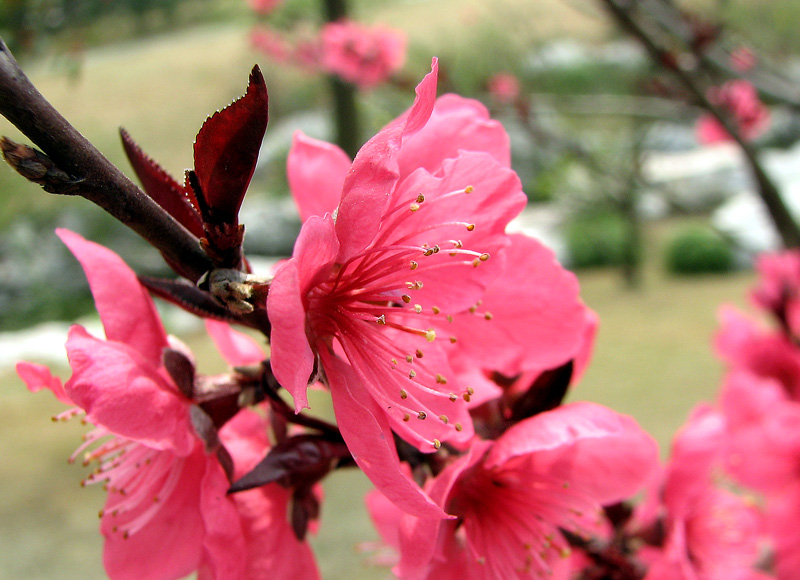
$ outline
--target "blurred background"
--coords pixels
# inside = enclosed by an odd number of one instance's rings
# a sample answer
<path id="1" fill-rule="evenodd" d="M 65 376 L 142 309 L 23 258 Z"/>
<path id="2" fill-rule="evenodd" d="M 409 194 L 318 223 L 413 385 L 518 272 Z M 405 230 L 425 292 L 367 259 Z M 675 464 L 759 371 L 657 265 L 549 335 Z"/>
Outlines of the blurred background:
<path id="1" fill-rule="evenodd" d="M 671 437 L 696 402 L 713 398 L 722 372 L 711 345 L 720 304 L 746 305 L 755 255 L 780 247 L 780 239 L 765 212 L 738 144 L 718 128 L 672 73 L 685 70 L 701 79 L 709 102 L 727 111 L 790 208 L 799 207 L 800 155 L 796 96 L 800 78 L 799 4 L 793 0 L 704 0 L 684 3 L 656 0 L 641 3 L 664 23 L 680 24 L 688 45 L 668 44 L 658 63 L 599 0 L 373 0 L 326 1 L 311 0 L 0 0 L 0 34 L 40 91 L 113 162 L 132 176 L 118 137 L 121 126 L 177 180 L 192 163 L 192 142 L 206 117 L 244 93 L 251 67 L 259 63 L 270 91 L 270 121 L 259 164 L 242 211 L 248 257 L 268 261 L 289 254 L 300 225 L 288 196 L 284 162 L 294 130 L 353 148 L 411 104 L 415 85 L 429 69 L 432 55 L 440 57 L 440 93 L 454 92 L 481 100 L 511 135 L 514 169 L 519 173 L 531 204 L 514 226 L 544 241 L 580 279 L 583 299 L 601 318 L 593 362 L 569 398 L 598 401 L 637 418 L 667 451 Z M 97 326 L 83 273 L 53 233 L 54 227 L 68 227 L 119 252 L 140 274 L 168 275 L 158 253 L 84 199 L 48 195 L 4 166 L 0 175 L 0 580 L 104 577 L 96 515 L 104 500 L 101 490 L 79 488 L 85 469 L 65 463 L 86 430 L 78 422 L 53 424 L 49 418 L 63 409 L 49 394 L 30 395 L 12 371 L 17 360 L 51 363 L 67 377 L 63 344 L 70 321 Z M 358 472 L 328 477 L 320 533 L 312 539 L 324 579 L 391 578 L 389 570 L 370 563 L 375 535 L 361 503 L 369 484 Z M 322 26 L 343 16 L 395 39 L 384 71 L 372 78 L 350 77 L 325 61 Z M 162 308 L 168 328 L 193 347 L 202 373 L 220 372 L 224 367 L 195 320 L 169 307 Z M 702 73 L 705 56 L 729 59 L 714 73 Z M 0 133 L 16 141 L 28 141 L 0 117 Z M 747 87 L 726 84 L 744 78 Z M 313 410 L 326 413 L 324 399 Z"/>

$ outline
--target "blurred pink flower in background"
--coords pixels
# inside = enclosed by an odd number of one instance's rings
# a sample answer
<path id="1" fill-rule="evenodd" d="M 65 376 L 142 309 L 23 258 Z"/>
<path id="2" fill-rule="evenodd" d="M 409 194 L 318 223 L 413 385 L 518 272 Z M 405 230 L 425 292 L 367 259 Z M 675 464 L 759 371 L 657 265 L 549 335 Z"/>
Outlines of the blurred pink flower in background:
<path id="1" fill-rule="evenodd" d="M 324 70 L 364 89 L 373 87 L 387 80 L 405 64 L 407 40 L 403 32 L 379 26 L 371 27 L 351 21 L 344 20 L 324 25 L 320 33 L 321 43 L 321 66 Z"/>
<path id="2" fill-rule="evenodd" d="M 709 90 L 708 97 L 711 102 L 727 112 L 743 138 L 747 140 L 755 139 L 761 135 L 768 129 L 770 121 L 770 114 L 768 108 L 760 101 L 756 89 L 750 82 L 743 80 L 731 80 L 719 87 L 713 87 Z M 716 118 L 706 113 L 698 119 L 696 126 L 697 139 L 704 144 L 709 144 L 732 140 L 732 138 Z"/>
<path id="3" fill-rule="evenodd" d="M 283 3 L 283 0 L 248 0 L 248 4 L 252 10 L 259 14 L 266 15 L 274 11 L 277 7 Z"/>
<path id="4" fill-rule="evenodd" d="M 639 512 L 664 515 L 666 539 L 661 548 L 644 547 L 638 555 L 650 565 L 645 580 L 754 580 L 767 577 L 754 570 L 760 554 L 760 545 L 763 538 L 763 517 L 750 498 L 737 495 L 720 485 L 719 475 L 727 456 L 727 425 L 723 414 L 707 406 L 702 405 L 695 409 L 690 418 L 674 438 L 670 459 L 664 471 L 663 480 L 658 482 L 650 496 L 661 508 L 646 503 L 639 508 Z"/>
<path id="5" fill-rule="evenodd" d="M 520 93 L 520 83 L 516 76 L 510 73 L 497 73 L 488 79 L 488 90 L 492 99 L 499 104 L 509 104 L 514 102 L 518 97 Z"/>
<path id="6" fill-rule="evenodd" d="M 290 42 L 279 33 L 265 26 L 257 26 L 250 32 L 250 43 L 253 48 L 265 54 L 274 60 L 279 63 L 289 63 L 292 57 L 293 49 Z"/>
<path id="7" fill-rule="evenodd" d="M 730 55 L 730 62 L 732 67 L 739 72 L 746 72 L 752 69 L 755 65 L 757 61 L 755 53 L 750 49 L 748 47 L 742 46 L 733 51 Z"/>

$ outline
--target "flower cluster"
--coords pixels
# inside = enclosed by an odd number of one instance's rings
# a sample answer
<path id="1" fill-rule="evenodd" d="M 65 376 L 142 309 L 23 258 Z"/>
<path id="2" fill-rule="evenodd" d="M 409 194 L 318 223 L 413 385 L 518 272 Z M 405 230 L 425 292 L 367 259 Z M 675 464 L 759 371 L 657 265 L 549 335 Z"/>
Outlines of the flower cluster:
<path id="1" fill-rule="evenodd" d="M 387 81 L 405 65 L 407 40 L 403 32 L 382 26 L 368 26 L 348 19 L 325 24 L 314 34 L 298 32 L 292 35 L 266 25 L 258 25 L 251 31 L 250 40 L 253 47 L 277 62 L 296 66 L 311 72 L 320 72 L 333 75 L 362 89 L 371 89 Z"/>
<path id="2" fill-rule="evenodd" d="M 736 128 L 744 140 L 751 140 L 760 136 L 769 128 L 770 120 L 769 110 L 760 100 L 754 86 L 746 80 L 732 80 L 718 87 L 713 87 L 709 92 L 708 97 L 711 102 L 723 110 L 724 114 L 729 115 Z M 706 144 L 728 141 L 732 138 L 718 120 L 709 114 L 705 114 L 697 121 L 696 130 L 698 139 L 701 143 Z"/>
<path id="3" fill-rule="evenodd" d="M 371 138 L 352 160 L 336 146 L 296 133 L 287 162 L 288 181 L 303 224 L 291 256 L 265 278 L 254 275 L 240 245 L 245 231 L 237 216 L 266 124 L 266 87 L 255 69 L 246 96 L 206 120 L 195 143 L 195 167 L 181 186 L 123 134 L 124 145 L 148 195 L 198 240 L 214 268 L 196 282 L 139 278 L 113 253 L 66 230 L 58 233 L 84 267 L 106 333 L 103 339 L 75 325 L 66 346 L 73 375 L 63 384 L 43 366 L 20 362 L 18 372 L 32 391 L 48 388 L 70 408 L 62 417 L 80 415 L 95 427 L 73 456 L 98 465 L 85 482 L 103 484 L 109 495 L 100 518 L 109 577 L 166 580 L 197 571 L 200 579 L 316 578 L 318 573 L 305 534 L 316 527 L 321 500 L 318 483 L 333 470 L 358 466 L 376 486 L 369 507 L 386 542 L 397 550 L 396 573 L 402 578 L 567 578 L 611 561 L 607 555 L 617 549 L 632 571 L 644 561 L 632 546 L 654 519 L 619 517 L 617 508 L 659 475 L 656 443 L 633 420 L 592 402 L 561 403 L 588 364 L 598 320 L 580 299 L 577 281 L 538 240 L 506 231 L 527 201 L 512 165 L 508 135 L 479 102 L 454 95 L 437 96 L 438 62 L 434 60 L 410 108 Z M 223 375 L 200 375 L 190 350 L 164 332 L 148 290 L 205 318 L 207 330 L 230 367 Z M 307 390 L 313 385 L 331 396 L 336 425 L 309 415 Z M 689 518 L 695 495 L 670 505 L 669 534 Z M 270 346 L 268 356 L 252 338 L 229 327 L 235 321 L 261 333 Z M 719 498 L 720 511 L 729 508 L 727 496 Z"/>

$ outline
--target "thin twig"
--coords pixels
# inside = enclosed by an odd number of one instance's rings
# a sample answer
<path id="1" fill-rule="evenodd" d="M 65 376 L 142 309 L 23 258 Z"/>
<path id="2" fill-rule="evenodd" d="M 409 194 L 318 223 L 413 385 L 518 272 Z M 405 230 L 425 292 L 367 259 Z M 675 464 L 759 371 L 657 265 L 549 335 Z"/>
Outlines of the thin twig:
<path id="1" fill-rule="evenodd" d="M 714 116 L 742 150 L 757 186 L 757 191 L 762 199 L 783 242 L 784 246 L 789 248 L 800 247 L 800 230 L 784 203 L 776 186 L 769 177 L 758 159 L 755 149 L 744 139 L 730 118 L 722 109 L 711 102 L 707 97 L 704 90 L 690 72 L 677 65 L 667 67 L 689 93 L 699 106 Z M 630 3 L 624 4 L 616 0 L 601 0 L 615 20 L 641 43 L 656 64 L 663 67 L 666 62 L 674 62 L 669 51 L 662 47 L 638 21 L 631 14 Z"/>

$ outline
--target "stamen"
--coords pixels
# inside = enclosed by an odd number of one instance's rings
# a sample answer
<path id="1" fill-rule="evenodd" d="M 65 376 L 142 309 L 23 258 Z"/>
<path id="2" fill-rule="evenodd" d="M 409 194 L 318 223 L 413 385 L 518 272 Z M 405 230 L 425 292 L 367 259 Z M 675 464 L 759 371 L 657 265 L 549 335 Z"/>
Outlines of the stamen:
<path id="1" fill-rule="evenodd" d="M 441 442 L 437 439 L 433 439 L 433 447 L 438 450 L 441 446 Z"/>
<path id="2" fill-rule="evenodd" d="M 427 413 L 424 411 L 419 411 L 417 417 L 420 420 L 425 420 L 427 417 Z"/>
<path id="3" fill-rule="evenodd" d="M 464 193 L 469 194 L 473 192 L 474 190 L 474 188 L 471 184 L 464 189 Z"/>

